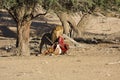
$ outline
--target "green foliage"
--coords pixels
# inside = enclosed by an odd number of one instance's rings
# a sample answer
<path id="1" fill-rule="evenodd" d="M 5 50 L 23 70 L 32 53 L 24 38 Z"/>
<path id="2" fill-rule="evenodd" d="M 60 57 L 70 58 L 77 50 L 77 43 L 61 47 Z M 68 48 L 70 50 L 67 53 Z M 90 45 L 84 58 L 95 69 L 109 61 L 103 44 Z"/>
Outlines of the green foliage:
<path id="1" fill-rule="evenodd" d="M 59 5 L 58 0 L 46 0 L 48 1 L 44 0 L 43 1 L 43 5 L 42 5 L 45 9 L 49 10 L 47 9 L 52 9 L 57 10 L 62 8 L 60 4 Z"/>
<path id="2" fill-rule="evenodd" d="M 2 0 L 2 5 L 1 5 L 3 9 L 5 7 L 9 9 L 9 8 L 14 7 L 15 4 L 16 6 L 16 0 Z"/>
<path id="3" fill-rule="evenodd" d="M 120 0 L 93 0 L 96 5 L 97 6 L 102 9 L 105 10 L 118 11 L 119 11 L 120 4 Z"/>
<path id="4" fill-rule="evenodd" d="M 2 0 L 1 3 L 2 8 L 6 8 L 9 9 L 15 7 L 19 5 L 20 6 L 21 5 L 25 5 L 30 6 L 34 3 L 38 3 L 42 4 L 42 0 Z"/>
<path id="5" fill-rule="evenodd" d="M 34 15 L 35 13 L 36 6 L 39 4 L 42 4 L 42 1 L 40 0 L 2 0 L 1 3 L 1 7 L 7 9 L 5 10 L 9 10 L 8 11 L 12 16 L 16 22 L 21 21 L 22 22 L 24 20 L 28 21 L 29 20 L 34 19 L 32 18 L 36 16 Z"/>
<path id="6" fill-rule="evenodd" d="M 116 5 L 120 7 L 120 0 L 115 0 Z"/>
<path id="7" fill-rule="evenodd" d="M 95 2 L 94 4 L 93 0 L 83 0 L 82 2 L 81 0 L 81 3 L 79 3 L 80 8 L 78 9 L 81 10 L 84 12 L 92 12 L 93 11 L 95 7 Z"/>
<path id="8" fill-rule="evenodd" d="M 74 4 L 75 6 L 74 2 L 77 0 L 46 0 L 48 1 L 44 0 L 43 1 L 43 7 L 48 10 L 48 9 L 52 9 L 56 11 L 63 11 L 68 10 L 72 10 L 73 6 Z"/>
<path id="9" fill-rule="evenodd" d="M 55 11 L 70 11 L 74 12 L 77 11 L 90 12 L 94 11 L 95 8 L 98 7 L 102 10 L 106 10 L 105 11 L 109 10 L 116 11 L 120 11 L 120 0 L 2 0 L 2 2 L 0 2 L 2 7 L 6 7 L 9 8 L 17 6 L 23 4 L 29 6 L 34 3 L 40 3 L 46 10 L 51 9 Z"/>
<path id="10" fill-rule="evenodd" d="M 43 5 L 44 8 L 47 9 L 52 9 L 56 11 L 73 11 L 73 12 L 77 11 L 90 12 L 94 11 L 95 8 L 98 7 L 102 10 L 106 10 L 104 11 L 110 10 L 115 11 L 119 11 L 120 4 L 120 0 L 42 0 L 44 4 Z"/>

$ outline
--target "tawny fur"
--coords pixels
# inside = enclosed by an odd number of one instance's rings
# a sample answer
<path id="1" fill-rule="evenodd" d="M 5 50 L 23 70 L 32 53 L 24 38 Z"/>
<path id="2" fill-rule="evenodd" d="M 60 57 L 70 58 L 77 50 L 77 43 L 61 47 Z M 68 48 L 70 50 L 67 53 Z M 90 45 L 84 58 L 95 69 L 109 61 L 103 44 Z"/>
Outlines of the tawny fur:
<path id="1" fill-rule="evenodd" d="M 63 33 L 63 27 L 61 26 L 56 26 L 52 31 L 51 33 L 45 33 L 42 37 L 40 45 L 40 53 L 39 51 L 40 55 L 42 53 L 42 49 L 45 44 L 46 48 L 47 50 L 47 45 L 48 45 L 52 46 L 58 37 L 62 35 Z"/>

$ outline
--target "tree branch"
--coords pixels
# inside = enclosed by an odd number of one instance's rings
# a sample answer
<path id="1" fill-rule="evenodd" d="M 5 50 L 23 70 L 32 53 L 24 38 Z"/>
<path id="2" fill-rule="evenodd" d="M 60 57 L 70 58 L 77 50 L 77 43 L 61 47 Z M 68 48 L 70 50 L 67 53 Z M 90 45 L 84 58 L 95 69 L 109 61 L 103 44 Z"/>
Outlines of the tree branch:
<path id="1" fill-rule="evenodd" d="M 15 21 L 17 24 L 18 20 L 17 18 L 12 11 L 8 11 Z"/>
<path id="2" fill-rule="evenodd" d="M 64 34 L 63 33 L 63 37 L 64 37 L 70 40 L 75 46 L 75 47 L 79 47 L 81 45 L 73 39 L 68 36 Z"/>
<path id="3" fill-rule="evenodd" d="M 35 15 L 35 9 L 38 13 L 39 10 L 40 8 L 41 10 L 41 6 L 35 2 L 34 2 L 32 6 L 34 6 L 32 8 L 31 19 L 33 19 L 41 15 L 45 15 L 49 12 L 47 11 L 44 13 L 39 13 Z M 36 10 L 37 8 L 38 10 Z"/>
<path id="4" fill-rule="evenodd" d="M 30 19 L 33 19 L 41 15 L 45 15 L 49 12 L 46 11 L 46 12 L 42 14 L 43 13 L 40 13 L 34 16 L 32 14 L 32 18 Z"/>
<path id="5" fill-rule="evenodd" d="M 17 24 L 18 20 L 13 11 L 9 9 L 6 7 L 4 7 L 12 17 Z"/>

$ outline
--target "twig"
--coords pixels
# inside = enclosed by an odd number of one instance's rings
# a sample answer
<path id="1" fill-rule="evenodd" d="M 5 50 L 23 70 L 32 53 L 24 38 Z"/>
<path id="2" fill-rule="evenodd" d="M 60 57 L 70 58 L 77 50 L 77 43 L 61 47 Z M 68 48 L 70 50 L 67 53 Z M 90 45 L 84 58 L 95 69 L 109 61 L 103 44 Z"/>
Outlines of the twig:
<path id="1" fill-rule="evenodd" d="M 118 62 L 114 62 L 106 63 L 109 65 L 116 64 L 120 64 L 120 61 L 116 61 Z"/>
<path id="2" fill-rule="evenodd" d="M 81 45 L 73 39 L 68 36 L 64 34 L 63 35 L 64 37 L 68 39 L 73 43 L 75 43 L 73 44 L 77 46 L 75 47 L 79 47 Z"/>

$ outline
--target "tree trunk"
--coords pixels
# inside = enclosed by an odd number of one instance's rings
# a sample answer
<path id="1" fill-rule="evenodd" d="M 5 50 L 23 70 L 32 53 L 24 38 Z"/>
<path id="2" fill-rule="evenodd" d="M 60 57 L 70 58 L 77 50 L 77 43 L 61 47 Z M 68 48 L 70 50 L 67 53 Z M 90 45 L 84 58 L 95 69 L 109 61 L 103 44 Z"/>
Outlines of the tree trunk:
<path id="1" fill-rule="evenodd" d="M 29 37 L 30 29 L 31 21 L 24 21 L 22 22 L 18 22 L 17 28 L 17 32 L 18 36 L 17 37 L 16 46 L 18 49 L 19 56 L 20 55 L 25 56 L 29 56 L 30 55 L 29 48 Z"/>
<path id="2" fill-rule="evenodd" d="M 64 34 L 68 35 L 69 37 L 70 27 L 70 26 L 68 22 L 67 21 L 67 13 L 63 12 L 57 12 L 57 16 L 58 16 L 61 22 L 64 29 Z"/>
<path id="3" fill-rule="evenodd" d="M 64 34 L 66 34 L 66 35 L 71 37 L 74 38 L 78 38 L 82 37 L 85 31 L 85 28 L 88 23 L 90 19 L 89 20 L 90 14 L 83 14 L 83 15 L 81 19 L 78 23 L 77 25 L 72 17 L 73 16 L 65 12 L 58 12 L 57 15 L 59 18 L 61 22 L 63 27 L 64 27 Z"/>
<path id="4" fill-rule="evenodd" d="M 90 14 L 84 14 L 79 22 L 78 21 L 77 27 L 79 31 L 79 35 L 80 37 L 84 36 L 83 33 L 84 35 L 86 25 L 88 24 L 89 20 Z"/>
<path id="5" fill-rule="evenodd" d="M 74 34 L 79 34 L 79 29 L 78 31 L 77 26 L 75 22 L 72 17 L 72 16 L 65 12 L 58 12 L 57 15 L 59 18 L 61 22 L 63 27 L 64 27 L 64 32 L 67 36 L 74 37 Z"/>

